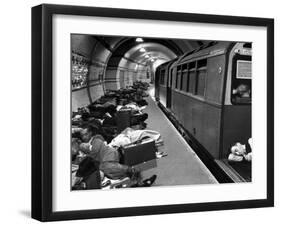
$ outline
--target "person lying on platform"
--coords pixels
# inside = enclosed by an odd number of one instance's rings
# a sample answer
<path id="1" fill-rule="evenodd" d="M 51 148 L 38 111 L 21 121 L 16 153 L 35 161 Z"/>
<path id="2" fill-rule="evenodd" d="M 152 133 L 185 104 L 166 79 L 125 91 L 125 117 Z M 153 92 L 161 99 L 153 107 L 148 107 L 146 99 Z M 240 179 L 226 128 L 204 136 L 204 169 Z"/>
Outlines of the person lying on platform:
<path id="1" fill-rule="evenodd" d="M 134 168 L 120 163 L 120 155 L 117 149 L 107 145 L 103 137 L 99 135 L 97 129 L 91 126 L 88 126 L 80 131 L 81 135 L 82 142 L 79 146 L 79 150 L 86 154 L 86 155 L 90 157 L 95 161 L 99 163 L 99 170 L 103 172 L 105 176 L 111 179 L 120 179 L 126 177 L 136 180 L 140 186 L 150 186 L 156 180 L 156 175 L 152 176 L 151 179 L 147 179 L 141 182 L 141 177 L 140 172 L 136 171 Z"/>

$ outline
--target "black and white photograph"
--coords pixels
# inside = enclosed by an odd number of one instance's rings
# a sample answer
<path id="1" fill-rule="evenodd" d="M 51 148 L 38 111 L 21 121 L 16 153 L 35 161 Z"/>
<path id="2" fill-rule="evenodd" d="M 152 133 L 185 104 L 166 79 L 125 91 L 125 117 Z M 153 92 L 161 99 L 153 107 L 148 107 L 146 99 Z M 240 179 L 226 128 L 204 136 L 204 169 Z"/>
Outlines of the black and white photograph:
<path id="1" fill-rule="evenodd" d="M 45 222 L 54 225 L 102 226 L 184 225 L 208 226 L 267 225 L 271 222 L 279 222 L 281 206 L 281 167 L 279 163 L 281 142 L 281 90 L 278 86 L 281 82 L 281 16 L 278 1 L 270 0 L 257 2 L 238 0 L 233 1 L 215 0 L 192 1 L 180 0 L 166 1 L 94 0 L 70 0 L 26 1 L 15 0 L 2 2 L 1 21 L 1 138 L 2 159 L 1 164 L 1 225 L 37 226 Z"/>
<path id="2" fill-rule="evenodd" d="M 32 123 L 32 217 L 41 221 L 48 221 L 161 214 L 251 208 L 272 206 L 274 198 L 273 179 L 273 59 L 273 20 L 269 18 L 227 16 L 125 9 L 43 4 L 32 8 L 32 92 Z"/>
<path id="3" fill-rule="evenodd" d="M 71 85 L 71 191 L 97 189 L 108 190 L 112 189 L 167 186 L 197 185 L 235 183 L 247 183 L 252 181 L 252 161 L 255 161 L 252 146 L 252 42 L 190 39 L 181 39 L 85 34 L 73 34 L 69 37 L 71 41 L 71 74 L 69 78 Z"/>

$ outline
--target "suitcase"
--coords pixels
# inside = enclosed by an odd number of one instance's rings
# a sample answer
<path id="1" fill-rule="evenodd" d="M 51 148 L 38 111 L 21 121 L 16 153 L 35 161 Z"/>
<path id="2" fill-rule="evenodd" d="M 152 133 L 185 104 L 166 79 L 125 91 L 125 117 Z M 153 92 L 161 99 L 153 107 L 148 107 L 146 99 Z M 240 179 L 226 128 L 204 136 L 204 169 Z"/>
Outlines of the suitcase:
<path id="1" fill-rule="evenodd" d="M 151 139 L 145 139 L 126 146 L 122 148 L 122 160 L 124 164 L 130 166 L 134 166 L 134 168 L 140 171 L 146 170 L 151 168 L 155 168 L 157 166 L 156 161 L 156 152 L 157 150 L 155 145 L 155 141 Z"/>
<path id="2" fill-rule="evenodd" d="M 121 109 L 117 112 L 116 117 L 116 122 L 117 128 L 117 132 L 120 133 L 125 129 L 128 127 L 130 127 L 131 123 L 131 109 Z"/>

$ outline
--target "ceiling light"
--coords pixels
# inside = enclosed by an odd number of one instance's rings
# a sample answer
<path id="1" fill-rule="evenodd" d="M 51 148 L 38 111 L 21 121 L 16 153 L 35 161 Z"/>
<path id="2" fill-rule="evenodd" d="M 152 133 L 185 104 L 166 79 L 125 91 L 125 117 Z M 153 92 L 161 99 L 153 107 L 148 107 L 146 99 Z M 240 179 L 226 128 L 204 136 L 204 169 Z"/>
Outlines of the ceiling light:
<path id="1" fill-rule="evenodd" d="M 146 50 L 142 47 L 141 49 L 140 47 L 140 52 L 146 52 Z"/>
<path id="2" fill-rule="evenodd" d="M 136 42 L 143 42 L 143 39 L 141 38 L 136 38 Z"/>
<path id="3" fill-rule="evenodd" d="M 145 55 L 145 58 L 149 58 L 149 55 Z"/>

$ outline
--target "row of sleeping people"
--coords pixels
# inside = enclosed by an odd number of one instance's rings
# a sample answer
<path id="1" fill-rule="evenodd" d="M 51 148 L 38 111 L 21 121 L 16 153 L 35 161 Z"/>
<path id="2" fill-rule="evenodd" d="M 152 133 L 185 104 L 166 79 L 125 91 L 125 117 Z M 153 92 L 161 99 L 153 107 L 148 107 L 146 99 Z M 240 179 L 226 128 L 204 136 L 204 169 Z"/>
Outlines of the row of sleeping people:
<path id="1" fill-rule="evenodd" d="M 146 96 L 147 85 L 141 82 L 132 84 L 134 86 L 114 91 L 110 91 L 100 98 L 86 107 L 80 108 L 72 114 L 72 143 L 71 147 L 72 159 L 72 190 L 88 189 L 124 187 L 128 186 L 132 187 L 147 186 L 151 186 L 155 181 L 157 176 L 153 175 L 149 178 L 143 179 L 140 171 L 133 166 L 125 164 L 123 160 L 124 154 L 122 151 L 126 146 L 138 143 L 139 144 L 147 138 L 153 141 L 152 149 L 156 146 L 162 145 L 163 141 L 160 134 L 157 131 L 147 130 L 145 122 L 149 115 L 143 111 L 149 103 L 145 100 Z"/>

